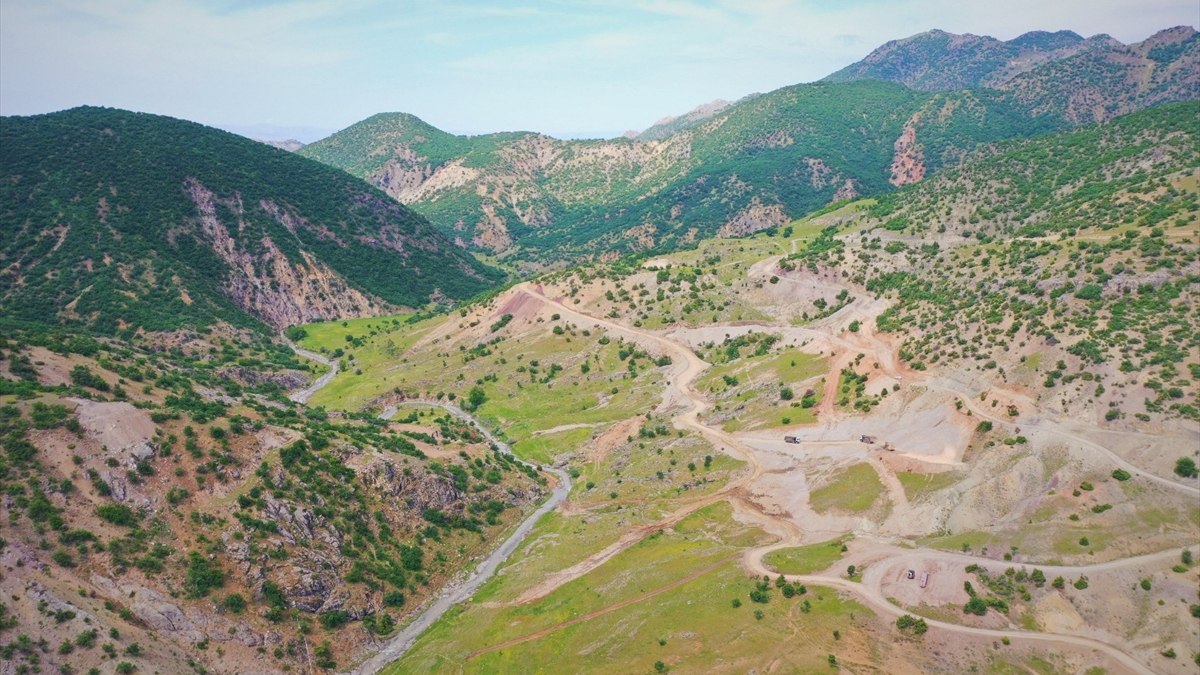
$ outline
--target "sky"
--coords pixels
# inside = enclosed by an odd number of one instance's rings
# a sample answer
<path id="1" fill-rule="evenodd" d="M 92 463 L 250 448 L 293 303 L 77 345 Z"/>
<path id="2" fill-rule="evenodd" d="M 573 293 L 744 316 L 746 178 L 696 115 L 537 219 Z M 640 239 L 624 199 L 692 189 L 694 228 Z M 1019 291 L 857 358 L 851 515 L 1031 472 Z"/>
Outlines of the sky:
<path id="1" fill-rule="evenodd" d="M 1105 32 L 1129 44 L 1170 26 L 1200 24 L 1198 0 L 866 0 L 556 0 L 544 2 L 461 2 L 450 0 L 5 0 L 0 3 L 0 115 L 38 114 L 83 105 L 100 105 L 176 116 L 260 137 L 311 141 L 378 112 L 407 111 L 440 128 L 461 134 L 526 129 L 561 137 L 611 137 L 718 98 L 733 99 L 823 77 L 859 59 L 884 42 L 935 28 L 1010 39 L 1029 30 L 1072 30 L 1084 36 Z"/>

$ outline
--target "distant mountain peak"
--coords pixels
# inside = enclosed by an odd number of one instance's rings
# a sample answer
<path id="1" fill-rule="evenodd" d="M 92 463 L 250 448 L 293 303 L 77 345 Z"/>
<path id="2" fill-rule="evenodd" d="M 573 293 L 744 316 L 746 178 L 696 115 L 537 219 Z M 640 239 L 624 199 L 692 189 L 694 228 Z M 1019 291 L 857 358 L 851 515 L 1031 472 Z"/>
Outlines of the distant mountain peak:
<path id="1" fill-rule="evenodd" d="M 651 140 L 665 137 L 715 115 L 734 103 L 724 99 L 716 99 L 697 106 L 688 112 L 678 116 L 666 116 L 660 119 L 644 131 L 634 136 L 641 140 Z"/>
<path id="2" fill-rule="evenodd" d="M 1008 44 L 1024 48 L 1029 48 L 1042 50 L 1053 49 L 1060 49 L 1076 45 L 1084 41 L 1083 37 L 1073 31 L 1067 30 L 1061 30 L 1053 32 L 1038 30 L 1027 32 L 1009 41 Z"/>
<path id="3" fill-rule="evenodd" d="M 255 138 L 256 141 L 269 145 L 273 147 L 291 152 L 295 152 L 306 145 L 299 140 L 293 139 L 277 140 L 269 139 Z"/>
<path id="4" fill-rule="evenodd" d="M 974 88 L 1006 90 L 1032 107 L 1036 115 L 1053 111 L 1076 123 L 1101 120 L 1159 103 L 1196 98 L 1200 81 L 1200 37 L 1191 26 L 1178 26 L 1159 31 L 1141 43 L 1126 45 L 1104 33 L 1085 38 L 1070 30 L 1028 32 L 1005 42 L 992 37 L 950 33 L 937 29 L 886 43 L 857 62 L 824 78 L 833 82 L 875 79 L 895 82 L 914 89 L 930 92 Z"/>

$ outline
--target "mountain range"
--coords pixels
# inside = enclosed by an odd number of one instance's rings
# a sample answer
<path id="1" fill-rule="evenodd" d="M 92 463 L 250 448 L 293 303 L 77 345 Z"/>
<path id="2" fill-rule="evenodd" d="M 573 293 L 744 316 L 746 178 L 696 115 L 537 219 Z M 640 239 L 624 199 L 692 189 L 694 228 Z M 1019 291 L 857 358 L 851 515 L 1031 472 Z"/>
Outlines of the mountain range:
<path id="1" fill-rule="evenodd" d="M 985 87 L 1009 92 L 1035 115 L 1056 114 L 1073 123 L 1101 121 L 1159 103 L 1195 98 L 1200 87 L 1200 33 L 1188 26 L 1179 26 L 1158 32 L 1142 42 L 1126 45 L 1103 33 L 1086 39 L 1071 31 L 1026 33 L 1009 41 L 968 34 L 959 35 L 936 30 L 884 44 L 862 60 L 826 77 L 824 81 L 837 82 L 874 79 L 896 82 L 923 92 Z"/>
<path id="2" fill-rule="evenodd" d="M 709 236 L 738 236 L 769 228 L 834 201 L 881 193 L 954 163 L 982 143 L 1062 128 L 1066 124 L 1053 115 L 1031 117 L 1005 94 L 988 90 L 924 93 L 883 81 L 800 84 L 743 100 L 707 118 L 696 119 L 660 139 L 565 141 L 534 133 L 515 132 L 467 137 L 444 133 L 411 114 L 379 114 L 299 150 L 302 155 L 342 169 L 373 184 L 418 211 L 460 245 L 527 268 L 632 251 L 663 250 Z"/>
<path id="3" fill-rule="evenodd" d="M 0 120 L 0 559 L 0 672 L 832 672 L 837 669 L 927 672 L 1193 672 L 1197 631 L 1200 399 L 1200 121 L 1195 30 L 1175 27 L 1134 46 L 1068 32 L 1026 34 L 1011 41 L 934 31 L 891 43 L 825 80 L 703 105 L 623 138 L 567 141 L 529 132 L 455 136 L 406 113 L 379 113 L 314 144 L 275 146 L 178 119 L 96 107 Z"/>
<path id="4" fill-rule="evenodd" d="M 1086 40 L 1071 32 L 1027 34 L 1010 41 L 933 31 L 885 45 L 864 59 L 817 83 L 796 85 L 730 102 L 716 101 L 682 116 L 666 118 L 637 136 L 609 140 L 565 141 L 526 131 L 455 137 L 407 113 L 381 113 L 301 149 L 300 154 L 342 169 L 369 182 L 417 210 L 460 245 L 529 271 L 571 260 L 667 249 L 708 236 L 735 236 L 772 227 L 837 200 L 879 194 L 920 179 L 993 142 L 1066 129 L 1163 102 L 1196 98 L 1200 74 L 1200 37 L 1189 26 L 1167 29 L 1136 45 L 1126 46 L 1102 35 Z"/>

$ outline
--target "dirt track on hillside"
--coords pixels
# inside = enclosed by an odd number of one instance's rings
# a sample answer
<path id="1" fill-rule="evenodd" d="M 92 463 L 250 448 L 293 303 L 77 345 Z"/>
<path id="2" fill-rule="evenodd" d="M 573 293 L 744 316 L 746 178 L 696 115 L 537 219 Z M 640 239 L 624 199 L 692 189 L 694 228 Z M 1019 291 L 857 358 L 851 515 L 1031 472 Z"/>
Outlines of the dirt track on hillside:
<path id="1" fill-rule="evenodd" d="M 674 412 L 673 426 L 699 434 L 716 448 L 746 462 L 748 470 L 713 494 L 677 501 L 673 512 L 658 520 L 626 531 L 614 543 L 564 569 L 549 574 L 509 604 L 533 603 L 591 572 L 651 534 L 671 526 L 705 506 L 723 501 L 730 502 L 739 521 L 757 526 L 779 538 L 779 542 L 743 552 L 742 565 L 749 575 L 773 574 L 761 561 L 772 550 L 803 544 L 816 533 L 858 531 L 854 519 L 813 513 L 807 505 L 807 483 L 775 485 L 763 477 L 788 473 L 778 467 L 780 444 L 761 433 L 734 434 L 703 424 L 702 416 L 712 405 L 693 385 L 709 366 L 684 341 L 666 334 L 632 327 L 583 312 L 547 295 L 543 287 L 523 282 L 508 291 L 504 307 L 516 307 L 531 316 L 547 308 L 586 329 L 602 329 L 672 360 L 658 413 Z M 833 315 L 806 327 L 756 326 L 759 330 L 777 332 L 830 356 L 818 427 L 828 432 L 852 428 L 838 425 L 849 418 L 835 407 L 839 372 L 863 353 L 871 376 L 936 392 L 947 401 L 959 399 L 966 410 L 951 425 L 974 424 L 978 419 L 1015 427 L 1018 422 L 992 414 L 961 382 L 904 368 L 897 357 L 897 345 L 874 331 L 875 319 L 887 307 L 885 302 L 855 300 Z M 1062 649 L 1093 651 L 1104 655 L 1111 665 L 1135 673 L 1151 672 L 1121 646 L 1078 635 L 978 628 L 925 618 L 931 629 L 973 636 L 1026 641 Z M 1065 439 L 1095 451 L 1114 466 L 1174 490 L 1200 496 L 1200 490 L 1142 470 L 1099 443 L 1083 437 L 1051 419 L 1021 420 L 1022 433 L 1041 433 Z M 881 614 L 897 617 L 907 611 L 888 601 L 881 589 L 884 570 L 895 565 L 874 565 L 859 584 L 830 574 L 794 575 L 788 578 L 804 583 L 827 586 L 853 594 Z M 816 449 L 845 445 L 844 459 L 868 462 L 878 474 L 889 499 L 893 519 L 904 521 L 911 507 L 892 468 L 847 437 L 805 440 Z M 877 561 L 888 555 L 899 561 L 918 561 L 995 566 L 995 560 L 939 551 L 902 549 L 868 538 L 861 540 L 858 554 Z M 469 657 L 528 641 L 652 597 L 711 570 L 706 569 L 650 592 L 534 633 L 478 650 Z M 1175 548 L 1167 552 L 1080 567 L 1038 566 L 1047 572 L 1082 573 L 1124 568 L 1178 553 Z M 959 464 L 963 449 L 947 445 L 930 454 L 897 452 L 895 456 L 932 465 Z M 990 390 L 988 396 L 1015 405 L 1023 414 L 1035 408 L 1033 402 L 1018 391 Z M 382 653 L 359 670 L 366 673 L 386 662 Z M 416 639 L 423 627 L 416 627 L 403 648 Z M 851 321 L 859 321 L 857 333 L 844 330 Z M 541 432 L 547 434 L 579 427 L 570 425 Z M 404 650 L 389 649 L 386 656 L 396 659 Z M 708 332 L 734 329 L 730 326 L 709 326 Z M 925 424 L 925 418 L 915 417 L 908 425 Z M 790 492 L 790 502 L 779 496 Z M 936 414 L 952 417 L 954 412 Z"/>
<path id="2" fill-rule="evenodd" d="M 536 299 L 583 327 L 602 328 L 672 358 L 673 365 L 659 413 L 675 404 L 683 407 L 674 417 L 675 428 L 693 430 L 718 448 L 747 462 L 751 471 L 713 495 L 686 503 L 662 520 L 630 530 L 607 548 L 547 577 L 521 595 L 512 604 L 534 603 L 563 585 L 588 573 L 650 534 L 671 525 L 704 506 L 719 501 L 731 501 L 740 520 L 752 521 L 780 538 L 780 542 L 745 552 L 741 564 L 751 575 L 772 574 L 761 562 L 765 552 L 804 543 L 806 532 L 790 517 L 768 513 L 752 501 L 734 495 L 746 493 L 765 472 L 753 443 L 702 423 L 700 417 L 711 405 L 692 385 L 708 365 L 683 343 L 661 334 L 634 328 L 578 311 L 528 284 L 520 284 L 512 292 Z M 834 391 L 827 390 L 823 407 L 825 425 L 838 413 L 830 404 L 836 389 L 837 373 L 859 353 L 868 354 L 886 376 L 946 392 L 961 398 L 975 417 L 1012 425 L 982 409 L 954 384 L 901 367 L 897 358 L 895 345 L 873 332 L 874 320 L 885 307 L 882 302 L 852 304 L 818 326 L 801 329 L 811 338 L 817 338 L 834 354 L 827 380 L 834 383 Z M 967 635 L 1027 641 L 1069 650 L 1091 650 L 1104 654 L 1112 665 L 1131 672 L 1151 672 L 1120 646 L 1077 635 L 978 628 L 925 618 L 931 628 Z M 861 584 L 830 575 L 798 575 L 790 577 L 800 582 L 828 586 L 852 593 L 882 614 L 898 616 L 906 611 L 888 601 L 879 589 L 879 579 L 869 575 Z M 1138 469 L 1099 444 L 1057 428 L 1052 421 L 1042 420 L 1034 426 L 1101 451 L 1115 465 L 1175 489 L 1195 493 L 1195 489 Z M 894 508 L 902 512 L 908 507 L 903 488 L 885 463 L 867 458 L 880 477 Z M 996 565 L 994 560 L 921 549 L 907 554 L 933 560 L 971 561 L 985 565 Z M 1175 549 L 1164 553 L 1063 570 L 1086 572 L 1139 564 L 1146 559 L 1178 554 Z M 558 626 L 477 651 L 474 655 L 507 645 L 535 639 L 565 626 Z M 914 457 L 932 463 L 955 463 L 959 458 L 940 455 Z M 860 330 L 845 337 L 838 328 L 853 320 L 860 321 Z M 894 553 L 893 547 L 880 544 L 877 554 Z M 631 600 L 601 611 L 600 614 L 629 605 Z M 1061 567 L 1041 566 L 1045 570 L 1057 570 Z"/>

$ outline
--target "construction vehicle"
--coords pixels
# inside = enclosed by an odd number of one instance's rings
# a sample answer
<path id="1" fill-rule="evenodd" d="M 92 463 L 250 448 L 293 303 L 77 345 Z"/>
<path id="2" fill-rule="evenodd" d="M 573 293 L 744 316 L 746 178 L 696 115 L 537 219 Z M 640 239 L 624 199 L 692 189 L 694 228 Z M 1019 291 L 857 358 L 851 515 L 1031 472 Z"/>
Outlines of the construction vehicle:
<path id="1" fill-rule="evenodd" d="M 795 436 L 785 436 L 784 439 L 785 443 L 794 444 L 800 444 L 800 439 Z"/>

